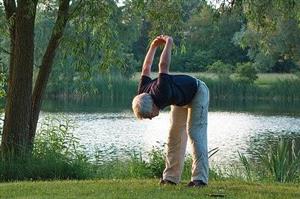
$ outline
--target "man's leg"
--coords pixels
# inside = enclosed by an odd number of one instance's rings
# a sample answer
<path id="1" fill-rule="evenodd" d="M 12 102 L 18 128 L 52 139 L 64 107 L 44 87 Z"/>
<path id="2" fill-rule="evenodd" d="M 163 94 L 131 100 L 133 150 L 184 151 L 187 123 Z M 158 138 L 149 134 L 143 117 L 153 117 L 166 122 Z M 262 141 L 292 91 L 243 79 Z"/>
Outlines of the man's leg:
<path id="1" fill-rule="evenodd" d="M 208 175 L 209 169 L 208 160 L 207 137 L 207 120 L 209 100 L 209 91 L 206 85 L 202 81 L 198 80 L 199 85 L 198 90 L 191 104 L 191 108 L 189 108 L 188 113 L 188 133 L 191 143 L 193 163 L 192 166 L 192 174 L 191 181 L 201 181 L 206 184 L 208 183 Z"/>
<path id="2" fill-rule="evenodd" d="M 169 131 L 169 135 L 167 145 L 166 163 L 166 167 L 163 173 L 163 179 L 166 180 L 171 181 L 175 183 L 179 183 L 181 179 L 181 174 L 183 169 L 187 140 L 186 126 L 187 120 L 187 112 L 188 112 L 187 108 L 176 106 L 171 106 L 170 119 L 170 123 L 171 123 Z"/>

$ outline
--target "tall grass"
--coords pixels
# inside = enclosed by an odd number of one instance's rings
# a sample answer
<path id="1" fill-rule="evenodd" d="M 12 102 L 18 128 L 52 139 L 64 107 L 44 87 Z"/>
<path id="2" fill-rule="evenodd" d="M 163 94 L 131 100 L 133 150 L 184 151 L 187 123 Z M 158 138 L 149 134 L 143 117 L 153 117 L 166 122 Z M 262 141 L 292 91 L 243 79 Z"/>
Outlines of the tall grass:
<path id="1" fill-rule="evenodd" d="M 298 148 L 296 151 L 295 140 L 293 139 L 279 137 L 275 142 L 269 144 L 265 150 L 255 151 L 257 159 L 249 159 L 244 155 L 239 153 L 240 161 L 244 168 L 244 174 L 247 180 L 252 181 L 255 179 L 261 180 L 262 179 L 269 179 L 269 180 L 283 183 L 286 182 L 300 182 L 300 151 Z"/>
<path id="2" fill-rule="evenodd" d="M 96 178 L 111 179 L 119 178 L 117 179 L 136 178 L 161 178 L 163 174 L 163 171 L 165 167 L 165 157 L 164 144 L 153 147 L 149 152 L 147 152 L 145 156 L 138 152 L 131 151 L 127 156 L 120 159 L 116 158 L 111 160 L 102 162 L 96 160 L 97 166 L 97 171 Z M 182 175 L 182 179 L 189 180 L 191 176 L 192 161 L 192 157 L 188 154 L 185 158 L 184 166 Z M 214 155 L 218 151 L 218 147 L 209 152 L 210 157 Z M 210 170 L 210 176 L 216 179 L 217 172 Z"/>
<path id="3" fill-rule="evenodd" d="M 111 105 L 122 104 L 126 106 L 130 105 L 131 100 L 137 92 L 138 82 L 139 78 L 128 79 L 121 76 L 123 75 L 114 74 L 109 76 L 104 75 L 89 81 L 81 81 L 76 83 L 70 82 L 61 82 L 59 86 L 55 85 L 48 85 L 46 98 L 55 98 L 82 101 L 89 99 L 97 99 L 99 103 L 107 106 Z M 206 82 L 210 90 L 211 98 L 215 100 L 251 101 L 265 100 L 290 102 L 299 101 L 300 99 L 300 78 L 278 78 L 277 82 L 275 77 L 267 84 L 254 83 L 254 84 L 240 82 L 230 78 L 211 78 L 208 76 L 203 75 L 197 77 Z"/>
<path id="4" fill-rule="evenodd" d="M 38 131 L 32 155 L 27 157 L 19 157 L 14 159 L 4 160 L 5 159 L 0 160 L 0 181 L 21 180 L 57 179 L 85 179 L 91 177 L 92 171 L 91 165 L 88 161 L 88 158 L 85 154 L 83 147 L 79 145 L 78 138 L 74 137 L 72 133 L 72 126 L 69 119 L 62 119 L 46 118 Z"/>
<path id="5" fill-rule="evenodd" d="M 68 99 L 66 100 L 82 101 L 90 99 L 98 99 L 100 104 L 110 105 L 119 104 L 128 104 L 128 101 L 136 94 L 137 90 L 137 81 L 131 80 L 126 78 L 119 74 L 115 74 L 113 75 L 107 75 L 99 76 L 93 80 L 79 81 L 75 82 L 77 83 L 71 82 L 61 82 L 59 86 L 55 84 L 48 85 L 47 90 L 46 97 L 49 98 Z"/>
<path id="6" fill-rule="evenodd" d="M 228 78 L 214 79 L 208 79 L 202 78 L 208 86 L 210 90 L 211 96 L 213 99 L 222 100 L 228 99 L 237 101 L 242 100 L 250 100 L 254 101 L 261 100 L 284 101 L 289 101 L 291 102 L 300 100 L 300 79 L 286 80 L 279 80 L 267 86 L 263 86 L 256 84 L 252 84 L 240 82 Z"/>

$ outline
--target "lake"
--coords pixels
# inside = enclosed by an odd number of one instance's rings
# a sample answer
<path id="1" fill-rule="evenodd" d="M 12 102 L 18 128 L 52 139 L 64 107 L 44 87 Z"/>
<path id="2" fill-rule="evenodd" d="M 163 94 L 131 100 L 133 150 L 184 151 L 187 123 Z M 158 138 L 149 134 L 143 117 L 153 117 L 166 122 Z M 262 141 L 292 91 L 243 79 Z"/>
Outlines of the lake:
<path id="1" fill-rule="evenodd" d="M 80 138 L 80 143 L 85 146 L 86 150 L 92 154 L 96 152 L 104 159 L 121 158 L 130 152 L 135 152 L 144 154 L 150 151 L 154 147 L 161 147 L 166 142 L 168 134 L 169 120 L 168 110 L 163 111 L 159 116 L 150 120 L 137 120 L 129 108 L 130 104 L 119 107 L 104 106 L 96 101 L 80 103 L 46 101 L 40 118 L 50 115 L 55 117 L 66 116 L 76 123 L 74 133 L 76 137 Z M 264 140 L 281 135 L 295 135 L 300 137 L 300 104 L 296 103 L 260 102 L 236 102 L 228 103 L 217 101 L 219 102 L 211 102 L 211 105 L 208 117 L 208 149 L 219 148 L 219 152 L 212 157 L 211 161 L 221 165 L 230 163 L 238 158 L 238 152 L 248 153 L 253 144 L 265 144 Z M 188 147 L 188 153 L 191 148 Z"/>

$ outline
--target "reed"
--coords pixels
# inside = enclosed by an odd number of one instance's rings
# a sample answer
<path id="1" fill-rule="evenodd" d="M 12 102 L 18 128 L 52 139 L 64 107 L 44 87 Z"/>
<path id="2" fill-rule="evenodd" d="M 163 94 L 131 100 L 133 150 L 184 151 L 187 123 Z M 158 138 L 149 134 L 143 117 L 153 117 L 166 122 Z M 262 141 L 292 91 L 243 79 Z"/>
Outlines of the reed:
<path id="1" fill-rule="evenodd" d="M 83 81 L 75 83 L 71 82 L 61 82 L 60 87 L 48 86 L 46 97 L 48 99 L 57 99 L 79 101 L 85 101 L 90 99 L 94 99 L 98 100 L 98 104 L 109 106 L 121 105 L 129 107 L 133 97 L 137 94 L 138 78 L 128 79 L 121 75 L 115 74 L 113 75 L 104 75 L 88 81 Z M 228 77 L 218 78 L 212 78 L 205 76 L 197 76 L 207 84 L 210 90 L 210 95 L 212 100 L 223 101 L 221 100 L 244 101 L 271 101 L 294 102 L 300 101 L 300 79 L 294 78 L 278 79 L 277 81 L 273 80 L 266 84 L 261 84 L 262 81 L 255 83 L 240 82 Z"/>
<path id="2" fill-rule="evenodd" d="M 246 179 L 251 181 L 254 179 L 258 179 L 262 180 L 269 179 L 273 181 L 284 183 L 289 182 L 299 182 L 300 178 L 300 150 L 295 148 L 295 140 L 280 137 L 272 143 L 270 143 L 267 149 L 253 152 L 258 159 L 252 159 L 246 158 L 243 154 L 239 154 L 241 164 L 244 168 Z"/>

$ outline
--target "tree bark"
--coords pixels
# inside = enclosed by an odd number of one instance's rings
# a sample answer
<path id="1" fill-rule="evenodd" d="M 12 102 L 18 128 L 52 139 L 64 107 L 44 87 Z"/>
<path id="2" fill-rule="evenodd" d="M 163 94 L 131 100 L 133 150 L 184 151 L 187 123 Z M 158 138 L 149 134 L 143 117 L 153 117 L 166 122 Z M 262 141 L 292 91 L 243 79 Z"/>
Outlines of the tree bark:
<path id="1" fill-rule="evenodd" d="M 12 78 L 14 63 L 14 56 L 15 36 L 15 32 L 16 26 L 15 28 L 16 9 L 16 5 L 14 0 L 5 0 L 4 3 L 6 15 L 6 18 L 9 23 L 9 27 L 10 43 L 10 51 L 9 68 L 8 83 L 8 87 L 7 98 L 11 98 L 11 92 Z M 4 109 L 8 109 L 8 106 L 7 108 Z M 7 103 L 6 106 L 8 105 Z"/>
<path id="2" fill-rule="evenodd" d="M 34 44 L 34 26 L 36 6 L 31 0 L 22 0 L 24 1 L 19 1 L 15 11 L 15 18 L 13 26 L 16 28 L 11 30 L 11 38 L 12 42 L 11 47 L 12 52 L 11 53 L 10 61 L 8 93 L 6 101 L 5 116 L 1 147 L 1 152 L 5 155 L 16 154 L 16 155 L 27 151 L 28 146 L 30 114 L 32 87 L 33 66 Z M 10 6 L 6 9 L 7 16 L 13 16 L 8 13 L 14 13 Z M 10 1 L 6 0 L 7 5 L 16 5 L 14 1 Z"/>

